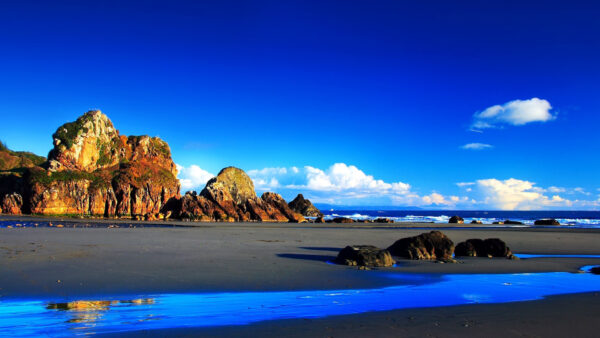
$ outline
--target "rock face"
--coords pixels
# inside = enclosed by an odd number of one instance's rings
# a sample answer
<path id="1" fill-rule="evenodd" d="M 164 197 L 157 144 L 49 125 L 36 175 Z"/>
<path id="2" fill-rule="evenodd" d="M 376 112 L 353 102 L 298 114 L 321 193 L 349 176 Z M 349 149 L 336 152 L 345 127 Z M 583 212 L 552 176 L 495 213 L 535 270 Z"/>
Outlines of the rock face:
<path id="1" fill-rule="evenodd" d="M 446 235 L 439 231 L 431 231 L 431 232 L 418 235 L 413 237 L 403 238 L 397 241 L 388 248 L 388 251 L 394 256 L 417 260 L 451 260 L 454 249 L 454 244 Z"/>
<path id="2" fill-rule="evenodd" d="M 188 192 L 181 200 L 179 216 L 184 219 L 204 221 L 267 221 L 290 222 L 305 222 L 304 217 L 298 213 L 291 210 L 286 202 L 280 195 L 270 192 L 265 193 L 259 199 L 255 192 L 253 182 L 243 170 L 233 167 L 226 167 L 217 176 L 208 181 L 206 186 L 199 195 L 194 192 Z"/>
<path id="3" fill-rule="evenodd" d="M 340 251 L 335 261 L 338 264 L 354 266 L 377 267 L 386 267 L 393 266 L 395 262 L 390 254 L 389 250 L 383 250 L 373 246 L 367 245 L 358 245 L 356 246 L 348 246 Z"/>
<path id="4" fill-rule="evenodd" d="M 534 225 L 561 225 L 559 224 L 561 223 L 554 219 L 539 219 L 541 220 L 536 220 L 534 223 Z"/>
<path id="5" fill-rule="evenodd" d="M 461 217 L 456 215 L 451 217 L 450 218 L 448 223 L 458 224 L 462 224 L 464 223 L 464 219 Z"/>
<path id="6" fill-rule="evenodd" d="M 46 158 L 39 156 L 29 152 L 20 152 L 12 151 L 0 142 L 0 171 L 6 171 L 16 169 L 29 168 L 41 165 L 46 161 Z"/>
<path id="7" fill-rule="evenodd" d="M 170 199 L 179 198 L 180 186 L 176 177 L 177 171 L 167 143 L 159 139 L 146 136 L 121 136 L 108 118 L 99 111 L 89 111 L 75 121 L 59 127 L 53 136 L 54 147 L 49 154 L 47 169 L 40 167 L 28 168 L 23 175 L 20 190 L 24 199 L 22 210 L 27 213 L 51 215 L 67 215 L 72 214 L 111 217 L 134 217 L 140 219 L 156 219 Z"/>
<path id="8" fill-rule="evenodd" d="M 312 204 L 310 200 L 304 198 L 303 194 L 298 194 L 297 197 L 288 204 L 291 209 L 296 212 L 304 216 L 313 217 L 320 217 L 324 215 L 319 210 Z"/>
<path id="9" fill-rule="evenodd" d="M 480 257 L 503 257 L 511 259 L 516 258 L 504 241 L 496 238 L 492 238 L 490 239 L 470 239 L 457 245 L 455 249 L 455 256 Z"/>
<path id="10" fill-rule="evenodd" d="M 17 193 L 10 194 L 5 194 L 0 200 L 0 209 L 1 213 L 7 214 L 11 214 L 16 215 L 21 214 L 21 210 L 23 205 L 23 199 L 21 195 Z"/>

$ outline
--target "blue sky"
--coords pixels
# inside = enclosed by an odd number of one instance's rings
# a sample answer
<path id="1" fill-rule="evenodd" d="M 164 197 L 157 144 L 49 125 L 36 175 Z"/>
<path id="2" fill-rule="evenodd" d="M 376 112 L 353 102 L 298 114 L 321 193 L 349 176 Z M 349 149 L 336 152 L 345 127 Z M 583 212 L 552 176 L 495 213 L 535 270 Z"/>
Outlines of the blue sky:
<path id="1" fill-rule="evenodd" d="M 206 177 L 231 164 L 250 172 L 259 190 L 275 190 L 289 199 L 301 191 L 314 200 L 339 204 L 414 205 L 419 207 L 485 209 L 598 209 L 600 189 L 598 128 L 600 124 L 600 62 L 600 6 L 592 2 L 514 1 L 492 2 L 318 1 L 102 1 L 4 1 L 0 3 L 1 52 L 0 57 L 0 136 L 11 148 L 45 154 L 51 147 L 51 135 L 57 127 L 91 109 L 102 109 L 122 133 L 157 135 L 169 142 L 186 187 L 201 189 Z"/>

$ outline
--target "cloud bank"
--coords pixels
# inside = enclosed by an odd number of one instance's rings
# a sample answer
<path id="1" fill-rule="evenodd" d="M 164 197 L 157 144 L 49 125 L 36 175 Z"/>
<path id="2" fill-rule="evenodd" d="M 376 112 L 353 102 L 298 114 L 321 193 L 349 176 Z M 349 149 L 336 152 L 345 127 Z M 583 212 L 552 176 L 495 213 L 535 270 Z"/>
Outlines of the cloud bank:
<path id="1" fill-rule="evenodd" d="M 556 117 L 549 111 L 553 108 L 547 100 L 536 98 L 532 98 L 528 100 L 514 100 L 500 105 L 496 105 L 489 107 L 482 111 L 475 114 L 471 128 L 476 129 L 496 128 L 505 125 L 521 126 L 533 122 L 544 122 L 552 120 Z"/>
<path id="2" fill-rule="evenodd" d="M 210 173 L 196 165 L 192 165 L 188 167 L 184 167 L 180 165 L 176 165 L 178 172 L 178 177 L 180 181 L 182 191 L 184 192 L 192 190 L 202 190 L 210 178 L 215 177 L 215 175 Z"/>

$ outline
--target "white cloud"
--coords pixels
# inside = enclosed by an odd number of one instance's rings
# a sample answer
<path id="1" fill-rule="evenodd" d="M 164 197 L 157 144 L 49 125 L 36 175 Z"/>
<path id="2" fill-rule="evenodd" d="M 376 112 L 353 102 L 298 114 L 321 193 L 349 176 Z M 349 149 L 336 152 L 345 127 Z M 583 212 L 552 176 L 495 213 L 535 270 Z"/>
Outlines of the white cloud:
<path id="1" fill-rule="evenodd" d="M 548 191 L 552 193 L 562 193 L 566 191 L 566 189 L 562 187 L 551 186 L 547 188 Z"/>
<path id="2" fill-rule="evenodd" d="M 461 147 L 462 149 L 469 150 L 481 150 L 493 148 L 493 146 L 489 144 L 479 143 L 470 143 L 462 146 Z"/>
<path id="3" fill-rule="evenodd" d="M 492 207 L 505 210 L 523 210 L 542 209 L 552 207 L 571 206 L 572 202 L 557 195 L 549 197 L 542 193 L 543 189 L 539 189 L 533 185 L 536 183 L 512 178 L 507 180 L 485 179 L 477 181 L 477 186 L 484 197 L 484 203 Z"/>
<path id="4" fill-rule="evenodd" d="M 188 167 L 184 167 L 180 165 L 176 165 L 178 172 L 178 177 L 180 181 L 181 185 L 182 191 L 197 190 L 203 189 L 209 179 L 216 175 L 210 173 L 196 165 L 192 165 Z"/>
<path id="5" fill-rule="evenodd" d="M 474 182 L 459 182 L 455 184 L 459 187 L 466 187 L 471 186 L 477 184 Z"/>
<path id="6" fill-rule="evenodd" d="M 572 190 L 576 193 L 578 193 L 583 194 L 587 196 L 591 195 L 591 193 L 587 192 L 584 188 L 580 187 L 577 187 Z"/>
<path id="7" fill-rule="evenodd" d="M 501 105 L 496 105 L 489 107 L 482 111 L 475 114 L 472 128 L 477 129 L 493 128 L 505 125 L 511 125 L 518 126 L 533 122 L 545 122 L 553 119 L 557 117 L 550 112 L 552 108 L 550 104 L 547 100 L 536 98 L 532 98 L 528 100 L 516 100 L 505 103 Z"/>
<path id="8" fill-rule="evenodd" d="M 386 182 L 365 173 L 355 166 L 337 162 L 325 170 L 310 166 L 286 168 L 269 168 L 248 171 L 249 176 L 253 179 L 258 190 L 268 190 L 276 187 L 280 190 L 287 190 L 296 193 L 301 192 L 315 201 L 320 202 L 343 204 L 343 203 L 383 204 L 388 204 L 417 206 L 436 205 L 454 206 L 458 202 L 463 201 L 467 198 L 446 198 L 438 193 L 434 193 L 422 197 L 411 190 L 411 185 L 404 182 Z M 268 182 L 277 182 L 276 186 Z"/>

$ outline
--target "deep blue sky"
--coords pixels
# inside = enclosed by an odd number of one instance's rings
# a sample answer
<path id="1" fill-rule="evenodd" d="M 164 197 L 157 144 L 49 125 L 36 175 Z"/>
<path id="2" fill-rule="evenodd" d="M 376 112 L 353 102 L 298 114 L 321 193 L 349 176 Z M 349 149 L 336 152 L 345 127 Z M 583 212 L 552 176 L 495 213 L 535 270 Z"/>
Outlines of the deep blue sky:
<path id="1" fill-rule="evenodd" d="M 31 150 L 44 156 L 51 147 L 51 135 L 58 126 L 95 107 L 106 113 L 123 134 L 148 134 L 166 139 L 171 146 L 175 162 L 184 166 L 195 164 L 212 173 L 229 164 L 248 170 L 269 167 L 311 166 L 325 170 L 334 163 L 354 165 L 365 173 L 387 182 L 408 182 L 414 192 L 424 196 L 434 191 L 446 195 L 465 195 L 454 183 L 494 178 L 500 180 L 513 178 L 537 183 L 536 187 L 584 188 L 588 194 L 563 198 L 597 200 L 600 186 L 598 129 L 600 125 L 600 5 L 591 1 L 504 1 L 500 2 L 482 1 L 156 1 L 5 1 L 0 1 L 0 79 L 0 138 L 16 150 Z M 483 134 L 469 131 L 474 114 L 496 104 L 536 97 L 549 101 L 555 120 L 484 130 Z M 475 142 L 494 146 L 480 151 L 460 149 L 462 145 Z"/>

